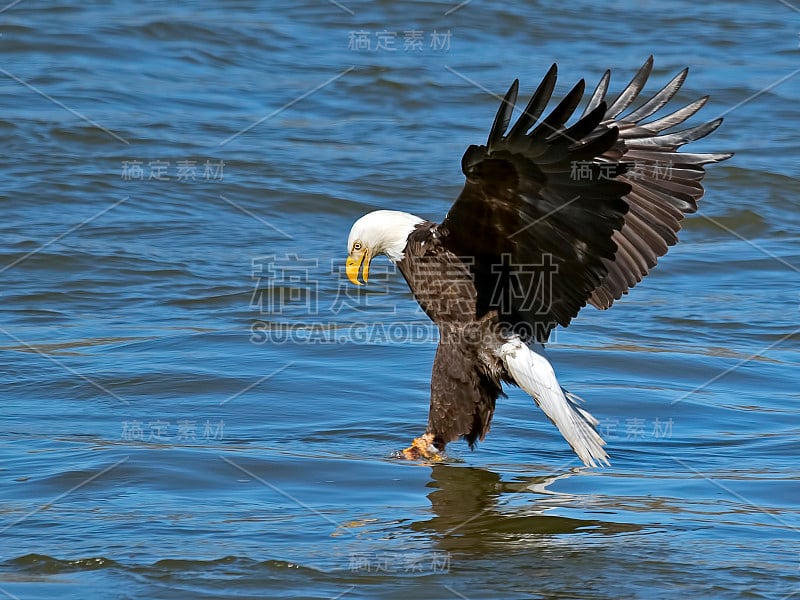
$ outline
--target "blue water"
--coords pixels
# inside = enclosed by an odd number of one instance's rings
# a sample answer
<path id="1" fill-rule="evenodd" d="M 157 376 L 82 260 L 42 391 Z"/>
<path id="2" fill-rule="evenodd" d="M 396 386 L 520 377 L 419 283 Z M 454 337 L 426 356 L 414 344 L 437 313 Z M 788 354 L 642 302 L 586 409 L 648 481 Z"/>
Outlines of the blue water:
<path id="1" fill-rule="evenodd" d="M 800 98 L 800 13 L 783 2 L 530 3 L 524 6 L 449 2 L 135 3 L 37 3 L 23 1 L 0 10 L 0 141 L 0 345 L 2 364 L 0 595 L 12 599 L 94 598 L 800 598 L 799 238 L 797 109 Z M 454 443 L 448 463 L 433 466 L 394 460 L 390 455 L 424 430 L 435 338 L 401 278 L 386 262 L 375 262 L 369 288 L 353 289 L 341 273 L 350 223 L 371 208 L 397 208 L 439 221 L 461 188 L 460 157 L 467 145 L 484 141 L 500 95 L 516 76 L 528 94 L 554 60 L 560 64 L 559 96 L 582 76 L 592 83 L 610 66 L 617 91 L 651 52 L 655 57 L 653 92 L 686 64 L 692 69 L 678 102 L 710 94 L 705 118 L 725 114 L 725 125 L 695 149 L 736 152 L 734 159 L 711 168 L 700 213 L 687 220 L 680 242 L 645 281 L 607 313 L 588 308 L 552 341 L 550 355 L 563 386 L 585 398 L 609 442 L 610 469 L 583 469 L 556 431 L 518 389 L 499 405 L 491 433 L 475 452 Z"/>

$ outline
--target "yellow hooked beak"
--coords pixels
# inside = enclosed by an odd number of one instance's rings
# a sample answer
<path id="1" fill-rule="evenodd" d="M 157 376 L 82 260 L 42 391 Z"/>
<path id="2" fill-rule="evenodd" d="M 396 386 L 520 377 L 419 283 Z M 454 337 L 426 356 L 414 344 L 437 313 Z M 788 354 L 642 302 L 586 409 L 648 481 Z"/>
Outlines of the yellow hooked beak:
<path id="1" fill-rule="evenodd" d="M 346 265 L 346 273 L 349 280 L 356 285 L 363 285 L 358 279 L 359 272 L 363 264 L 362 277 L 365 284 L 368 280 L 370 262 L 369 251 L 368 249 L 364 249 L 360 255 L 356 254 L 355 259 L 352 254 L 347 258 Z"/>

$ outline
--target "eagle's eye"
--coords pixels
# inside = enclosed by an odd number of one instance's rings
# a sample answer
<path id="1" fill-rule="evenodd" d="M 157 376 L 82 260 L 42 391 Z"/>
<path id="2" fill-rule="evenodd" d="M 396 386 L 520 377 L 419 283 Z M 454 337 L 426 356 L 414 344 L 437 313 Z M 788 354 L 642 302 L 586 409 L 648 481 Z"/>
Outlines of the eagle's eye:
<path id="1" fill-rule="evenodd" d="M 362 247 L 362 243 L 360 241 L 356 241 L 353 245 L 353 251 L 360 251 Z"/>

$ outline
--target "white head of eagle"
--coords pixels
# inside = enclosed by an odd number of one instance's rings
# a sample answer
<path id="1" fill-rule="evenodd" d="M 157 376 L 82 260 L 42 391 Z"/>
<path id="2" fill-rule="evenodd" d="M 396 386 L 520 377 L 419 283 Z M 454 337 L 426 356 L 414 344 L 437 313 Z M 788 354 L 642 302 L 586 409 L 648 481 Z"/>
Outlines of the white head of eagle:
<path id="1" fill-rule="evenodd" d="M 609 463 L 595 418 L 581 406 L 578 398 L 562 389 L 542 348 L 555 326 L 566 327 L 586 304 L 605 310 L 639 283 L 676 241 L 683 216 L 697 211 L 706 165 L 729 159 L 730 153 L 680 152 L 681 146 L 711 134 L 723 122 L 721 118 L 679 130 L 675 129 L 705 106 L 707 96 L 658 117 L 685 82 L 686 68 L 649 98 L 639 98 L 654 65 L 651 56 L 617 97 L 606 97 L 611 73 L 607 70 L 577 117 L 573 118 L 584 96 L 585 82 L 581 79 L 548 114 L 546 110 L 555 89 L 558 68 L 553 64 L 513 126 L 512 115 L 518 92 L 518 80 L 511 85 L 494 120 L 486 144 L 469 146 L 462 159 L 463 189 L 439 225 L 404 212 L 382 210 L 367 214 L 354 223 L 348 239 L 347 277 L 355 284 L 368 281 L 370 260 L 381 253 L 395 263 L 422 308 L 438 327 L 440 335 L 432 370 L 429 418 L 425 433 L 403 452 L 404 457 L 439 460 L 446 445 L 462 437 L 472 447 L 488 433 L 497 399 L 503 396 L 503 384 L 517 385 L 530 395 L 587 467 Z"/>
<path id="2" fill-rule="evenodd" d="M 376 256 L 385 254 L 392 262 L 396 263 L 403 259 L 403 253 L 408 237 L 415 227 L 424 220 L 412 214 L 400 211 L 380 210 L 366 214 L 355 222 L 351 229 L 348 239 L 348 257 L 346 265 L 346 273 L 351 282 L 357 285 L 362 285 L 358 278 L 360 269 L 364 283 L 368 280 L 370 261 Z"/>

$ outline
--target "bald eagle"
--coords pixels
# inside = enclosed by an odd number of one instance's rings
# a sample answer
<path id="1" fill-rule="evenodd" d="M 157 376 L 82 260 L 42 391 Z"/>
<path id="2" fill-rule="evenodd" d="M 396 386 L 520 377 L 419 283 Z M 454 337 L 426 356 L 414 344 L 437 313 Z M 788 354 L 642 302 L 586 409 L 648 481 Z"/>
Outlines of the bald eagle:
<path id="1" fill-rule="evenodd" d="M 667 133 L 700 110 L 708 100 L 706 96 L 659 118 L 651 118 L 680 90 L 689 69 L 682 70 L 659 91 L 625 114 L 640 94 L 652 70 L 652 55 L 615 99 L 606 98 L 611 72 L 606 70 L 580 116 L 567 126 L 583 97 L 585 84 L 581 79 L 544 118 L 556 83 L 557 65 L 552 65 L 516 122 L 509 128 L 518 94 L 519 80 L 514 81 L 501 103 L 485 145 L 470 145 L 460 162 L 467 182 L 441 224 L 403 212 L 379 209 L 356 220 L 349 234 L 346 275 L 357 286 L 368 280 L 370 261 L 381 254 L 396 264 L 423 310 L 438 327 L 439 339 L 432 370 L 429 417 L 426 432 L 402 452 L 406 458 L 440 460 L 446 444 L 463 437 L 471 448 L 488 433 L 498 397 L 504 396 L 502 384 L 516 385 L 526 391 L 556 427 L 585 465 L 609 464 L 604 441 L 596 430 L 597 420 L 581 406 L 581 400 L 561 387 L 542 348 L 554 326 L 566 327 L 586 303 L 605 310 L 637 284 L 676 241 L 683 216 L 696 210 L 703 191 L 704 165 L 729 159 L 730 153 L 685 153 L 678 148 L 715 131 L 722 119 Z"/>

